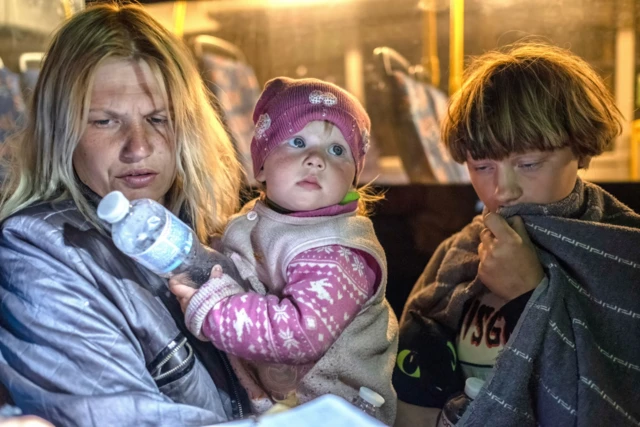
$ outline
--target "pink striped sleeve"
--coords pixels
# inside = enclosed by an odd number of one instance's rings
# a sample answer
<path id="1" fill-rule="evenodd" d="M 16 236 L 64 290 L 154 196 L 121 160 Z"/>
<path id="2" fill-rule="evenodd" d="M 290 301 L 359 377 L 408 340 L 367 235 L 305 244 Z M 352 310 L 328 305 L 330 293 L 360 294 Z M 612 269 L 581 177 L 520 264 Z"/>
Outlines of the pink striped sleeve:
<path id="1" fill-rule="evenodd" d="M 369 254 L 340 246 L 330 245 L 305 251 L 294 258 L 287 268 L 288 282 L 284 288 L 281 296 L 252 293 L 240 293 L 223 298 L 209 312 L 204 321 L 202 332 L 217 347 L 229 353 L 250 360 L 290 364 L 302 364 L 316 361 L 324 354 L 376 290 L 379 280 L 379 267 Z"/>

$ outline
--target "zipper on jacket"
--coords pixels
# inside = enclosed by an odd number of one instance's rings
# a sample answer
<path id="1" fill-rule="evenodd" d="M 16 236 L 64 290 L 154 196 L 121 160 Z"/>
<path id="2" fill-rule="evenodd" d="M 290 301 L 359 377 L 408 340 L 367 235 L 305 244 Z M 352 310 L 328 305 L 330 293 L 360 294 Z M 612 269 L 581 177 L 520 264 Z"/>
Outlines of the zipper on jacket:
<path id="1" fill-rule="evenodd" d="M 178 365 L 166 372 L 161 374 L 153 379 L 156 381 L 158 381 L 173 374 L 174 373 L 180 370 L 189 363 L 194 357 L 194 353 L 192 348 L 190 344 L 186 341 L 186 337 L 184 345 L 187 351 L 187 357 Z M 169 359 L 165 359 L 158 367 L 159 370 L 162 367 L 164 363 L 167 363 Z M 171 356 L 176 353 L 174 350 L 171 354 Z"/>
<path id="2" fill-rule="evenodd" d="M 237 389 L 232 371 L 228 361 L 225 355 L 220 352 L 219 351 L 222 362 L 225 367 L 231 388 L 234 396 L 237 403 L 238 411 L 240 419 L 244 419 L 244 413 L 241 402 L 239 394 Z"/>
<path id="3" fill-rule="evenodd" d="M 156 377 L 153 373 L 160 371 L 162 367 L 172 359 L 174 355 L 186 345 L 188 346 L 187 348 L 188 354 L 186 359 L 177 366 L 179 367 L 183 366 L 193 355 L 192 348 L 188 345 L 186 337 L 182 337 L 180 341 L 161 361 L 157 363 L 152 373 L 154 380 L 158 380 L 167 376 L 167 374 L 175 372 L 176 368 L 172 368 L 168 373 L 163 373 Z"/>
<path id="4" fill-rule="evenodd" d="M 230 366 L 225 354 L 214 348 L 212 348 L 216 351 L 224 366 L 229 386 L 233 395 L 232 402 L 232 412 L 234 409 L 233 400 L 235 399 L 238 414 L 241 419 L 244 418 L 244 411 L 234 377 Z M 178 319 L 182 319 L 182 327 L 185 332 L 187 329 L 183 322 L 185 321 L 181 311 L 177 305 L 177 316 L 170 307 L 175 306 L 175 301 L 167 297 L 166 286 L 153 289 L 154 293 L 163 303 L 178 325 Z M 182 338 L 179 344 L 159 363 L 157 368 L 152 372 L 157 372 L 160 367 L 166 363 L 187 341 L 185 336 L 180 335 Z M 158 280 L 156 276 L 144 268 L 139 269 L 148 280 L 149 283 L 156 283 L 153 279 Z M 191 357 L 197 359 L 191 346 L 189 344 L 189 348 L 192 352 Z M 180 365 L 184 366 L 182 362 Z"/>

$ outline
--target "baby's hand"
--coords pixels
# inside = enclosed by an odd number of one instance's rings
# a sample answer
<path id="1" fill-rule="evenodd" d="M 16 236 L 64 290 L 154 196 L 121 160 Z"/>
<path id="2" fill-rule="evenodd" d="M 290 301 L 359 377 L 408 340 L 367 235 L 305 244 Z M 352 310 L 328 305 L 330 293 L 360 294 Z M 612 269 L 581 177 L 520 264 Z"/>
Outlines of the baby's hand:
<path id="1" fill-rule="evenodd" d="M 186 275 L 178 275 L 173 277 L 169 281 L 169 290 L 175 295 L 179 302 L 183 312 L 185 312 L 188 305 L 191 299 L 197 290 L 190 286 L 186 285 L 184 281 L 187 280 Z M 211 269 L 210 278 L 218 278 L 222 277 L 223 273 L 222 267 L 217 264 Z"/>
<path id="2" fill-rule="evenodd" d="M 221 266 L 217 264 L 218 265 L 214 265 L 211 271 L 210 278 L 221 278 L 223 274 L 223 270 Z"/>

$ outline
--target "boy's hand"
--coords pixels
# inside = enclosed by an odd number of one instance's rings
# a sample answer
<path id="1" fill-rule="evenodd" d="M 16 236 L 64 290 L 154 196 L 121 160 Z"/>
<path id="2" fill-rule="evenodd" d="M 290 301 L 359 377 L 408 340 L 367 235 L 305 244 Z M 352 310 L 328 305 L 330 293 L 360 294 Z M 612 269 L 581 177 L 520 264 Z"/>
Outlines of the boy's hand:
<path id="1" fill-rule="evenodd" d="M 528 235 L 522 219 L 518 216 L 510 218 L 509 222 L 497 214 L 490 213 L 484 216 L 485 229 L 480 234 L 481 242 L 478 247 L 480 262 L 478 270 L 478 276 L 487 287 L 495 294 L 508 301 L 513 299 L 535 288 L 544 277 L 544 272 L 536 253 L 535 249 Z"/>
<path id="2" fill-rule="evenodd" d="M 187 280 L 186 275 L 178 275 L 173 277 L 169 281 L 169 290 L 175 295 L 179 302 L 181 308 L 184 313 L 191 299 L 198 290 L 183 283 Z M 219 265 L 215 265 L 211 271 L 210 278 L 218 278 L 222 277 L 223 273 L 222 267 Z"/>

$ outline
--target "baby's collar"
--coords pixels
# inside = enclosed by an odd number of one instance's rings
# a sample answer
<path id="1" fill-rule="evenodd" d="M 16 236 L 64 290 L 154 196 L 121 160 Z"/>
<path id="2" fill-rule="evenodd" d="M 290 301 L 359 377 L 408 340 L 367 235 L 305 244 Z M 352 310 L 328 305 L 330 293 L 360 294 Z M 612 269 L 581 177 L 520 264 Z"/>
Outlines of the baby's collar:
<path id="1" fill-rule="evenodd" d="M 337 204 L 309 211 L 293 211 L 283 208 L 265 196 L 264 195 L 261 199 L 268 208 L 280 214 L 287 215 L 294 217 L 309 217 L 332 216 L 353 212 L 358 208 L 358 201 L 356 200 L 343 204 Z"/>

